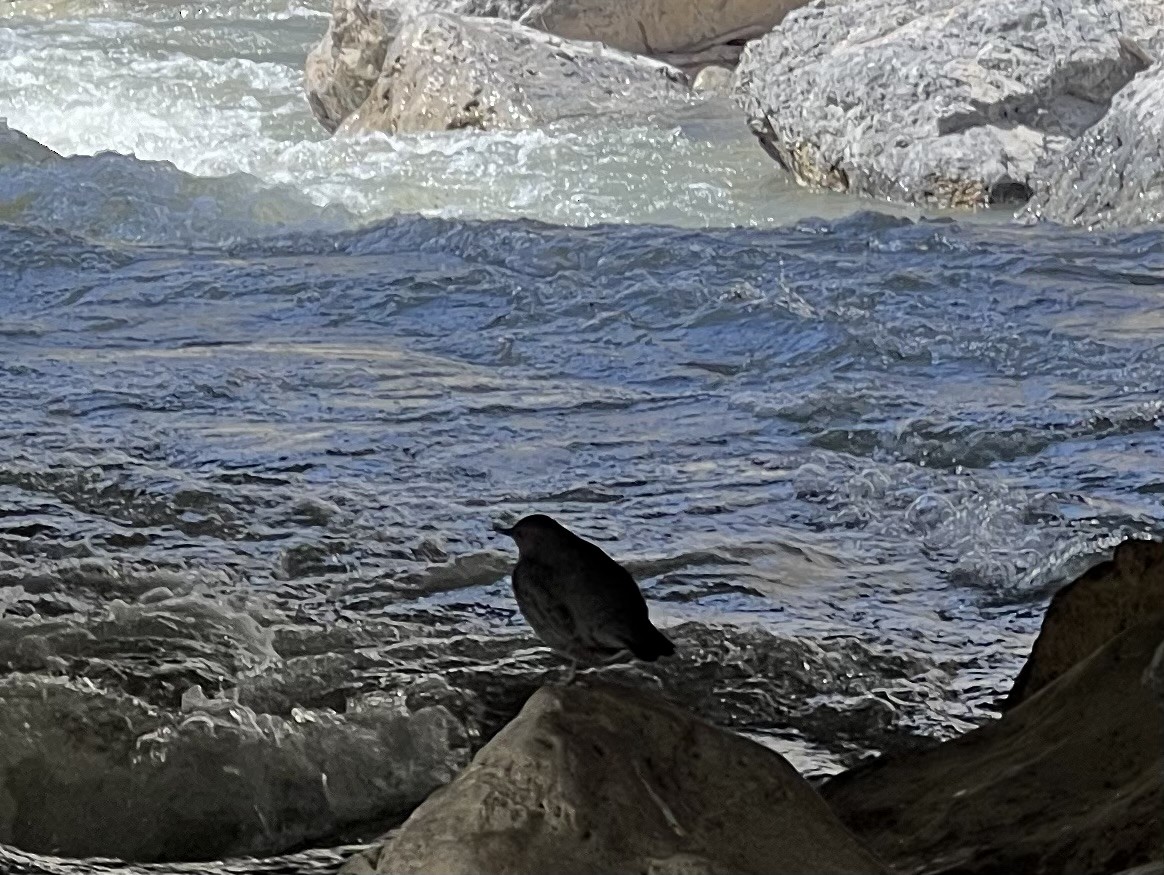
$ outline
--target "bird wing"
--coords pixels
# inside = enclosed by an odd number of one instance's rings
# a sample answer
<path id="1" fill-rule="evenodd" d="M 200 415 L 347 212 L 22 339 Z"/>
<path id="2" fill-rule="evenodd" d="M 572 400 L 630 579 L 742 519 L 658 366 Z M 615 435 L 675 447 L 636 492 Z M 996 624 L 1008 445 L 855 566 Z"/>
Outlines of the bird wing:
<path id="1" fill-rule="evenodd" d="M 561 589 L 562 597 L 567 599 L 589 649 L 613 652 L 628 649 L 649 622 L 647 605 L 635 581 L 628 571 L 595 545 L 582 541 L 580 547 L 572 558 L 569 584 Z"/>
<path id="2" fill-rule="evenodd" d="M 551 647 L 562 649 L 569 643 L 569 631 L 575 627 L 571 605 L 563 597 L 563 588 L 555 584 L 553 569 L 543 564 L 529 560 L 522 560 L 514 571 L 512 578 L 514 595 L 521 612 L 534 631 Z"/>
<path id="3" fill-rule="evenodd" d="M 590 584 L 613 604 L 617 604 L 624 616 L 638 620 L 646 617 L 648 612 L 645 600 L 637 583 L 629 572 L 620 564 L 595 545 L 584 541 L 587 548 L 586 567 L 590 568 Z"/>

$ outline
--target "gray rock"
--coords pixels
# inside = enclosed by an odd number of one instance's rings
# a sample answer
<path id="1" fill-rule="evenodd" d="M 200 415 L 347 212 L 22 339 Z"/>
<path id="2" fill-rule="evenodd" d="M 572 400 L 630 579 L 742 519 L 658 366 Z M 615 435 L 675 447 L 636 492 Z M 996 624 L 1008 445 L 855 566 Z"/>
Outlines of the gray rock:
<path id="1" fill-rule="evenodd" d="M 810 785 L 780 755 L 741 736 L 710 726 L 642 689 L 597 684 L 592 687 L 544 687 L 532 696 L 520 714 L 482 750 L 452 784 L 434 793 L 383 843 L 350 860 L 340 872 L 354 875 L 374 872 L 488 875 L 492 873 L 652 872 L 661 875 L 748 873 L 878 873 L 886 870 L 848 834 Z"/>
<path id="2" fill-rule="evenodd" d="M 720 0 L 710 3 L 687 0 L 537 0 L 521 19 L 522 23 L 565 38 L 599 41 L 616 48 L 655 57 L 681 67 L 695 67 L 710 63 L 735 64 L 745 41 L 763 35 L 780 22 L 789 11 L 805 4 L 806 0 Z"/>
<path id="3" fill-rule="evenodd" d="M 1037 169 L 1034 196 L 1021 217 L 1029 221 L 1043 219 L 1091 228 L 1126 227 L 1164 220 L 1164 65 L 1157 64 L 1138 76 L 1115 97 L 1105 117 L 1058 154 L 1049 156 Z"/>
<path id="4" fill-rule="evenodd" d="M 771 34 L 748 45 L 737 70 L 735 90 L 763 147 L 803 184 L 920 204 L 973 207 L 1029 198 L 1036 166 L 1103 117 L 1114 95 L 1147 66 L 1143 54 L 1128 46 L 1153 42 L 1164 23 L 1164 7 L 1153 0 L 852 0 L 844 3 L 820 2 L 791 13 Z"/>
<path id="5" fill-rule="evenodd" d="M 715 65 L 709 65 L 699 71 L 692 85 L 692 90 L 698 93 L 726 94 L 730 92 L 733 76 L 733 71 L 727 67 Z"/>
<path id="6" fill-rule="evenodd" d="M 663 101 L 684 99 L 690 92 L 683 72 L 659 62 L 613 50 L 596 43 L 570 42 L 509 21 L 435 13 L 407 20 L 387 53 L 380 77 L 363 105 L 344 122 L 340 130 L 346 133 L 375 130 L 393 133 L 446 130 L 470 127 L 484 130 L 528 128 L 565 118 L 653 107 Z"/>
<path id="7" fill-rule="evenodd" d="M 379 75 L 387 49 L 400 25 L 403 4 L 394 0 L 334 0 L 328 28 L 319 44 L 308 54 L 305 67 L 305 88 L 308 101 L 317 120 L 330 132 L 334 132 L 344 119 L 365 101 Z"/>
<path id="8" fill-rule="evenodd" d="M 534 0 L 334 0 L 327 32 L 308 55 L 305 68 L 305 87 L 307 98 L 316 117 L 329 132 L 334 132 L 343 121 L 365 101 L 379 77 L 387 50 L 405 21 L 422 14 L 435 11 L 447 11 L 465 15 L 488 16 L 517 19 Z"/>

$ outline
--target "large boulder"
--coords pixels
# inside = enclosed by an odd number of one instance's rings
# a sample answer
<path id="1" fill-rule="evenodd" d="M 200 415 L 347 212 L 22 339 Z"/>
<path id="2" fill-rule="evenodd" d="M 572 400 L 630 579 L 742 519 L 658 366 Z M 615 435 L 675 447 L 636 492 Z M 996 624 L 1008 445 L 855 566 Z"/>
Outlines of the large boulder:
<path id="1" fill-rule="evenodd" d="M 346 133 L 375 130 L 393 133 L 436 131 L 461 128 L 496 129 L 523 129 L 565 118 L 621 111 L 635 107 L 644 111 L 664 101 L 682 99 L 690 93 L 685 74 L 663 63 L 589 43 L 567 41 L 506 20 L 433 13 L 407 20 L 387 52 L 381 73 L 366 101 L 339 128 Z"/>
<path id="2" fill-rule="evenodd" d="M 736 91 L 764 148 L 802 183 L 906 202 L 968 208 L 1029 198 L 1037 165 L 1101 119 L 1114 96 L 1148 65 L 1137 44 L 1154 42 L 1164 22 L 1164 5 L 1152 0 L 851 0 L 819 3 L 792 12 L 769 35 L 748 45 L 736 73 Z"/>
<path id="3" fill-rule="evenodd" d="M 692 2 L 688 0 L 538 0 L 521 18 L 522 23 L 566 38 L 599 41 L 616 48 L 652 56 L 682 67 L 699 66 L 711 63 L 736 63 L 745 42 L 763 35 L 780 22 L 789 11 L 803 5 L 808 0 L 715 0 L 711 2 Z"/>
<path id="4" fill-rule="evenodd" d="M 327 30 L 321 40 L 308 54 L 305 69 L 305 88 L 308 101 L 317 119 L 330 132 L 334 132 L 342 122 L 366 100 L 380 75 L 388 48 L 406 20 L 428 12 L 443 11 L 472 16 L 494 16 L 516 20 L 534 0 L 332 0 L 332 10 Z"/>
<path id="5" fill-rule="evenodd" d="M 1159 614 L 1120 633 L 996 721 L 928 751 L 884 759 L 829 781 L 822 791 L 842 820 L 899 872 L 922 873 L 1074 875 L 1119 871 L 1160 858 L 1162 851 L 1162 775 L 1164 771 L 1164 716 L 1149 685 L 1149 667 L 1164 638 L 1164 615 Z"/>
<path id="6" fill-rule="evenodd" d="M 1005 701 L 1008 708 L 1019 704 L 1078 663 L 1111 638 L 1148 617 L 1164 613 L 1164 543 L 1136 539 L 1125 541 L 1116 547 L 1111 560 L 1100 563 L 1057 592 L 1051 601 L 1031 654 Z"/>
<path id="7" fill-rule="evenodd" d="M 1060 153 L 1048 157 L 1038 169 L 1035 193 L 1024 215 L 1030 219 L 1046 219 L 1064 224 L 1098 228 L 1122 227 L 1158 222 L 1164 219 L 1164 64 L 1156 63 L 1117 94 L 1104 118 Z"/>
<path id="8" fill-rule="evenodd" d="M 520 873 L 741 873 L 872 873 L 885 871 L 844 829 L 810 785 L 779 755 L 740 736 L 710 726 L 648 693 L 604 684 L 540 689 L 515 719 L 478 753 L 471 765 L 452 784 L 434 793 L 384 844 L 349 861 L 343 872 L 438 873 L 442 875 Z"/>

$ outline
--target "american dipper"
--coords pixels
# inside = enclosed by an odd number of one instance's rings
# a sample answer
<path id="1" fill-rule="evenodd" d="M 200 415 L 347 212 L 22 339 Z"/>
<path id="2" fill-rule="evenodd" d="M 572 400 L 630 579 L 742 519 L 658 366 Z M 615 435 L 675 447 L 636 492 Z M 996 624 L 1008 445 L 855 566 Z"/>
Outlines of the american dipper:
<path id="1" fill-rule="evenodd" d="M 543 643 L 572 662 L 565 681 L 572 682 L 577 664 L 600 665 L 616 662 L 628 654 L 648 662 L 674 653 L 674 645 L 650 621 L 646 603 L 631 574 L 597 546 L 581 538 L 548 516 L 537 514 L 523 518 L 510 528 L 497 528 L 498 532 L 514 539 L 520 554 L 512 575 L 513 590 L 520 611 Z"/>

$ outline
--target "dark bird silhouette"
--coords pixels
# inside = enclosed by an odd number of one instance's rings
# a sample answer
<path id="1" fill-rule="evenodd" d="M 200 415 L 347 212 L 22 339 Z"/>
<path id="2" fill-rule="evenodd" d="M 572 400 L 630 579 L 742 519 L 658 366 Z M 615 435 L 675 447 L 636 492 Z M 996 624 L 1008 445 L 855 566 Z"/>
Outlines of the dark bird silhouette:
<path id="1" fill-rule="evenodd" d="M 602 665 L 623 660 L 628 654 L 646 662 L 674 654 L 674 644 L 652 625 L 645 600 L 630 573 L 597 546 L 581 538 L 548 516 L 537 514 L 523 518 L 510 529 L 498 528 L 498 532 L 513 538 L 520 554 L 512 575 L 513 592 L 521 613 L 545 645 L 572 662 L 566 681 L 572 681 L 577 664 Z"/>

